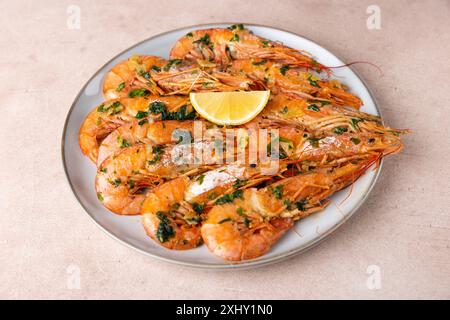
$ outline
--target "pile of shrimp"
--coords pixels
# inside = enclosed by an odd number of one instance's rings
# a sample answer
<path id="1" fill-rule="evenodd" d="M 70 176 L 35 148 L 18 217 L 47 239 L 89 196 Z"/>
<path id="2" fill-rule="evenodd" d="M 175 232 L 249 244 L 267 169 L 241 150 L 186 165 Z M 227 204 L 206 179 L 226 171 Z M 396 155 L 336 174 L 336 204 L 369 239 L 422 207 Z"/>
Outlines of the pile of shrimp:
<path id="1" fill-rule="evenodd" d="M 333 78 L 331 68 L 320 63 L 307 52 L 290 48 L 278 42 L 258 37 L 240 23 L 225 29 L 196 30 L 188 33 L 176 42 L 171 51 L 169 60 L 154 56 L 133 56 L 115 66 L 106 74 L 103 84 L 104 102 L 94 107 L 80 128 L 79 143 L 81 150 L 97 167 L 95 186 L 99 201 L 111 212 L 121 215 L 140 215 L 143 227 L 150 238 L 163 247 L 175 250 L 193 249 L 203 244 L 216 256 L 229 261 L 254 259 L 263 255 L 287 232 L 293 228 L 294 222 L 323 209 L 331 202 L 330 196 L 351 185 L 370 168 L 376 168 L 382 158 L 399 152 L 403 147 L 400 137 L 409 131 L 387 127 L 380 118 L 360 111 L 363 101 L 349 91 L 347 86 Z M 213 124 L 200 117 L 190 104 L 189 93 L 209 91 L 245 91 L 270 90 L 271 96 L 264 110 L 249 123 L 231 128 Z M 262 128 L 278 131 L 276 157 L 250 159 L 249 133 Z M 197 152 L 214 149 L 222 141 L 215 138 L 229 130 L 236 132 L 225 152 L 211 152 L 206 161 L 197 159 Z M 258 151 L 264 153 L 273 136 L 255 136 Z M 200 138 L 193 138 L 197 129 L 204 133 Z M 276 170 L 269 170 L 276 161 Z"/>

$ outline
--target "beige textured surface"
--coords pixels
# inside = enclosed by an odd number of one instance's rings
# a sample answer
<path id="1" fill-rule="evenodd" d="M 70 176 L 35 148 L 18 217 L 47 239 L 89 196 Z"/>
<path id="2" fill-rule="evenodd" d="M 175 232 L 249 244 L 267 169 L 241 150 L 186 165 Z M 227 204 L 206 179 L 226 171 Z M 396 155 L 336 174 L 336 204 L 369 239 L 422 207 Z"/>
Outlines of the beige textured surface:
<path id="1" fill-rule="evenodd" d="M 2 152 L 0 156 L 0 298 L 341 298 L 450 298 L 450 147 L 450 98 L 448 80 L 450 73 L 450 1 L 283 1 L 275 6 L 273 1 L 120 1 L 116 0 L 86 1 L 14 0 L 3 3 L 0 12 L 0 93 Z M 395 127 L 410 127 L 415 133 L 407 138 L 405 152 L 386 161 L 380 180 L 368 200 L 354 217 L 318 247 L 285 262 L 254 270 L 234 272 L 208 272 L 183 268 L 155 261 L 126 248 L 110 238 L 94 225 L 72 195 L 63 172 L 60 156 L 60 140 L 66 113 L 81 87 L 100 66 L 120 51 L 152 35 L 187 25 L 224 21 L 238 21 L 265 24 L 299 33 L 317 41 L 347 61 L 364 60 L 374 62 L 383 69 L 383 77 L 371 66 L 359 65 L 355 67 L 373 90 L 387 123 Z M 382 19 L 381 30 L 368 30 L 366 7 L 371 4 L 380 5 Z M 81 7 L 81 31 L 66 28 L 67 8 L 71 3 Z M 367 267 L 376 264 L 381 270 L 381 290 L 369 290 L 366 285 Z M 73 264 L 80 268 L 81 289 L 67 289 L 68 267 Z"/>

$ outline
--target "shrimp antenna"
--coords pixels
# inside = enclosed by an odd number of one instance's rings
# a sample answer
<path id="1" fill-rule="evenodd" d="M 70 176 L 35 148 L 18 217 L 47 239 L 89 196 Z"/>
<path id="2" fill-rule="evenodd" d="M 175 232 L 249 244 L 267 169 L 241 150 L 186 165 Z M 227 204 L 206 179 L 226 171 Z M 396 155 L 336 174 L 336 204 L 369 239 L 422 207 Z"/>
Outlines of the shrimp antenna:
<path id="1" fill-rule="evenodd" d="M 372 66 L 376 68 L 381 76 L 385 75 L 384 74 L 382 70 L 379 66 L 374 63 L 367 61 L 356 61 L 342 65 L 329 67 L 327 68 L 334 69 L 346 67 L 348 67 L 355 64 L 367 64 Z"/>

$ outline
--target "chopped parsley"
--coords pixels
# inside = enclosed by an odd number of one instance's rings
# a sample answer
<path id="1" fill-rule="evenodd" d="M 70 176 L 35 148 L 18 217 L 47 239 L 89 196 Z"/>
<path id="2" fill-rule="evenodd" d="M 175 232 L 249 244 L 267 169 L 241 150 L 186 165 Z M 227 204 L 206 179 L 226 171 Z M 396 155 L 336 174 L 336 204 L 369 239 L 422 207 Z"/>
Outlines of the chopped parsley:
<path id="1" fill-rule="evenodd" d="M 216 200 L 215 204 L 218 205 L 229 203 L 232 203 L 235 199 L 240 198 L 242 198 L 243 192 L 242 190 L 237 190 L 230 194 L 226 194 L 218 199 Z"/>
<path id="2" fill-rule="evenodd" d="M 158 240 L 162 243 L 166 242 L 167 241 L 172 237 L 176 234 L 175 233 L 172 227 L 168 218 L 161 212 L 157 212 L 157 216 L 160 221 L 157 231 L 156 236 Z"/>
<path id="3" fill-rule="evenodd" d="M 237 179 L 233 185 L 233 187 L 237 189 L 238 188 L 242 187 L 243 186 L 247 183 L 247 180 L 245 180 Z"/>
<path id="4" fill-rule="evenodd" d="M 320 110 L 318 106 L 314 104 L 312 104 L 308 106 L 307 109 L 310 110 L 317 112 L 320 112 Z"/>
<path id="5" fill-rule="evenodd" d="M 313 138 L 311 137 L 306 139 L 309 141 L 310 145 L 316 148 L 320 146 L 319 145 L 320 138 Z"/>
<path id="6" fill-rule="evenodd" d="M 185 105 L 181 106 L 177 111 L 169 112 L 168 111 L 166 107 L 165 103 L 157 101 L 153 102 L 149 105 L 149 112 L 153 114 L 160 114 L 161 116 L 161 120 L 191 120 L 195 119 L 196 115 L 195 109 L 190 112 L 187 112 L 187 106 Z"/>
<path id="7" fill-rule="evenodd" d="M 129 186 L 132 190 L 133 187 L 134 189 L 135 183 L 134 181 L 130 179 L 128 182 Z"/>
<path id="8" fill-rule="evenodd" d="M 295 204 L 298 210 L 302 211 L 306 211 L 305 205 L 306 206 L 308 204 L 308 200 L 304 199 L 297 201 Z"/>
<path id="9" fill-rule="evenodd" d="M 98 192 L 97 195 L 98 200 L 102 202 L 104 201 L 104 199 L 101 193 Z"/>
<path id="10" fill-rule="evenodd" d="M 284 67 L 283 65 L 280 69 L 280 73 L 283 75 L 287 74 L 286 73 L 290 68 L 290 66 L 286 65 Z"/>
<path id="11" fill-rule="evenodd" d="M 349 139 L 356 145 L 357 145 L 362 141 L 358 138 L 353 137 Z"/>
<path id="12" fill-rule="evenodd" d="M 275 187 L 269 187 L 269 190 L 272 192 L 276 199 L 281 200 L 282 198 L 283 189 L 283 185 L 279 185 Z"/>
<path id="13" fill-rule="evenodd" d="M 199 185 L 200 185 L 204 182 L 205 174 L 203 174 L 199 176 L 196 181 L 198 181 Z"/>
<path id="14" fill-rule="evenodd" d="M 192 207 L 194 211 L 198 214 L 201 214 L 204 210 L 205 205 L 204 204 L 200 204 L 195 202 L 193 204 L 192 202 Z"/>
<path id="15" fill-rule="evenodd" d="M 319 100 L 307 100 L 308 103 L 317 104 L 315 105 L 320 104 L 321 107 L 325 105 L 331 104 L 327 101 Z"/>
<path id="16" fill-rule="evenodd" d="M 186 34 L 186 37 L 193 37 L 193 33 L 191 32 L 190 32 Z"/>
<path id="17" fill-rule="evenodd" d="M 117 141 L 118 143 L 120 148 L 124 148 L 132 146 L 130 145 L 132 144 L 125 139 L 122 138 L 124 137 L 119 136 L 117 137 Z"/>
<path id="18" fill-rule="evenodd" d="M 231 37 L 230 42 L 235 42 L 233 41 L 238 42 L 239 42 L 240 39 L 238 34 L 234 34 L 232 38 Z"/>
<path id="19" fill-rule="evenodd" d="M 169 61 L 164 67 L 164 71 L 169 71 L 171 67 L 177 65 L 181 64 L 182 60 L 180 59 L 171 59 L 173 60 L 169 60 Z"/>
<path id="20" fill-rule="evenodd" d="M 292 208 L 292 201 L 288 199 L 285 199 L 283 202 L 283 203 L 286 207 L 287 210 L 291 210 Z"/>
<path id="21" fill-rule="evenodd" d="M 310 76 L 306 79 L 309 81 L 310 85 L 315 86 L 313 87 L 321 88 L 319 84 L 318 85 L 318 80 L 313 80 L 312 75 L 308 75 Z"/>
<path id="22" fill-rule="evenodd" d="M 245 214 L 245 212 L 243 208 L 239 207 L 236 211 L 238 215 L 242 215 L 241 216 Z"/>
<path id="23" fill-rule="evenodd" d="M 160 70 L 162 69 L 158 66 L 155 66 L 155 65 L 151 67 L 151 70 L 158 72 L 162 71 Z"/>
<path id="24" fill-rule="evenodd" d="M 229 27 L 227 28 L 230 30 L 244 30 L 244 25 L 242 24 L 236 24 L 232 25 Z"/>
<path id="25" fill-rule="evenodd" d="M 267 63 L 267 60 L 260 60 L 262 61 L 257 61 L 252 63 L 253 65 L 258 66 L 263 65 Z"/>
<path id="26" fill-rule="evenodd" d="M 112 115 L 118 114 L 122 109 L 122 106 L 120 102 L 119 101 L 115 101 L 107 106 L 107 107 L 103 104 L 102 104 L 97 108 L 97 112 L 103 113 L 107 112 Z"/>
<path id="27" fill-rule="evenodd" d="M 132 98 L 137 97 L 142 97 L 150 95 L 150 91 L 144 88 L 139 88 L 141 89 L 137 89 L 130 91 L 128 95 Z"/>
<path id="28" fill-rule="evenodd" d="M 116 187 L 117 187 L 121 184 L 121 180 L 122 179 L 118 178 L 112 181 L 109 182 L 112 184 Z"/>
<path id="29" fill-rule="evenodd" d="M 209 34 L 205 34 L 204 36 L 192 42 L 195 43 L 200 44 L 209 45 L 211 44 L 210 39 L 210 38 Z"/>
<path id="30" fill-rule="evenodd" d="M 351 121 L 352 126 L 355 130 L 359 128 L 358 123 L 364 120 L 360 119 L 361 118 L 352 118 Z"/>
<path id="31" fill-rule="evenodd" d="M 232 219 L 228 217 L 229 218 L 226 218 L 218 222 L 218 224 L 220 224 L 230 221 L 232 221 Z"/>
<path id="32" fill-rule="evenodd" d="M 186 105 L 182 105 L 177 111 L 167 113 L 166 119 L 162 119 L 165 120 L 191 120 L 195 119 L 196 115 L 196 111 L 194 110 L 188 113 L 187 111 L 187 107 Z"/>
<path id="33" fill-rule="evenodd" d="M 337 127 L 335 128 L 331 131 L 334 131 L 332 132 L 338 135 L 342 135 L 344 133 L 348 131 L 348 129 L 344 127 Z"/>
<path id="34" fill-rule="evenodd" d="M 263 41 L 261 42 L 264 48 L 268 47 L 269 46 L 269 42 L 267 41 Z"/>
<path id="35" fill-rule="evenodd" d="M 119 92 L 124 89 L 125 85 L 124 81 L 123 83 L 120 83 L 116 89 L 117 92 Z"/>
<path id="36" fill-rule="evenodd" d="M 138 111 L 136 115 L 135 116 L 136 119 L 142 119 L 148 117 L 148 112 L 144 111 Z"/>
<path id="37" fill-rule="evenodd" d="M 151 103 L 150 102 L 149 108 L 149 112 L 153 113 L 154 114 L 162 114 L 167 113 L 167 109 L 166 108 L 165 103 L 159 101 L 155 101 Z"/>
<path id="38" fill-rule="evenodd" d="M 153 159 L 148 161 L 149 166 L 150 165 L 153 165 L 157 163 L 160 159 L 161 161 L 161 156 L 164 152 L 164 146 L 153 146 L 152 148 L 152 152 L 154 156 Z"/>
<path id="39" fill-rule="evenodd" d="M 139 121 L 138 124 L 140 126 L 145 125 L 143 124 L 148 123 L 148 119 L 143 119 Z"/>

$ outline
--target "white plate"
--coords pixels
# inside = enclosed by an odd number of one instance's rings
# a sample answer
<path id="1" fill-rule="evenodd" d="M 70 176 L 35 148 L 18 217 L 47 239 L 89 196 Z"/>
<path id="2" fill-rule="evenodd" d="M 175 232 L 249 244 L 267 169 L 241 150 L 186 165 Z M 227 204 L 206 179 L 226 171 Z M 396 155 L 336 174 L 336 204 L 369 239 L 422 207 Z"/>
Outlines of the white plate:
<path id="1" fill-rule="evenodd" d="M 265 255 L 257 259 L 236 263 L 229 263 L 212 255 L 205 246 L 186 251 L 172 251 L 159 246 L 146 236 L 138 216 L 128 217 L 115 215 L 104 208 L 97 199 L 94 187 L 95 167 L 88 158 L 82 155 L 78 143 L 78 131 L 83 120 L 91 109 L 102 102 L 101 86 L 104 75 L 117 63 L 135 54 L 160 56 L 167 58 L 171 48 L 179 38 L 192 30 L 215 27 L 226 27 L 231 24 L 210 24 L 183 28 L 152 37 L 122 52 L 102 67 L 85 85 L 75 100 L 67 116 L 62 139 L 62 157 L 65 170 L 69 183 L 76 197 L 85 210 L 102 229 L 119 241 L 145 254 L 161 260 L 188 266 L 215 269 L 245 268 L 264 265 L 282 260 L 304 251 L 322 240 L 349 218 L 365 200 L 376 181 L 380 169 L 367 171 L 354 185 L 350 196 L 344 201 L 350 190 L 343 190 L 332 197 L 332 203 L 326 209 L 296 223 L 295 228 L 288 233 Z M 344 64 L 341 60 L 321 46 L 305 38 L 292 33 L 269 27 L 253 25 L 247 25 L 255 34 L 273 40 L 281 41 L 287 46 L 308 51 L 321 63 L 328 66 L 336 66 Z M 352 92 L 361 98 L 364 103 L 362 110 L 371 114 L 380 115 L 374 100 L 364 83 L 350 68 L 339 68 L 334 70 L 335 76 L 351 88 Z"/>

